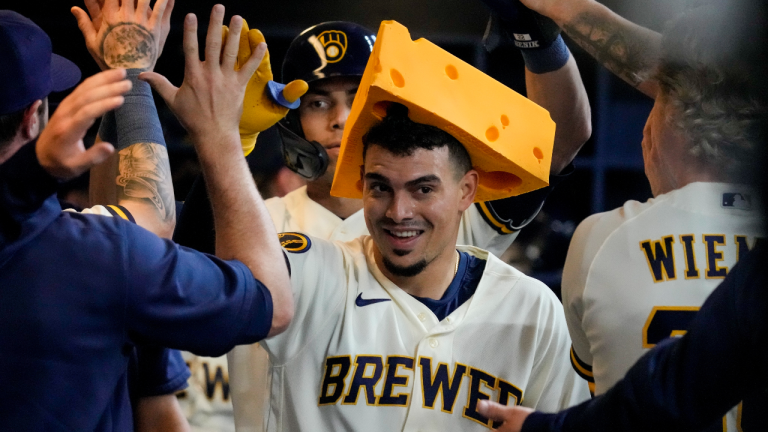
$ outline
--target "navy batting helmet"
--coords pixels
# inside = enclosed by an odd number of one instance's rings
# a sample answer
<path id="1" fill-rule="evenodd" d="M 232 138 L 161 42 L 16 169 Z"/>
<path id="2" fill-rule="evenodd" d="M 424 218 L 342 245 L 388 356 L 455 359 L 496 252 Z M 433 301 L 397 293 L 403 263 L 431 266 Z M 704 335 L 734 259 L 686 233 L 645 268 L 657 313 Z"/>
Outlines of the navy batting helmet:
<path id="1" fill-rule="evenodd" d="M 376 38 L 375 33 L 355 23 L 340 21 L 320 23 L 305 30 L 293 40 L 285 56 L 282 67 L 282 81 L 286 83 L 299 79 L 310 83 L 321 79 L 333 77 L 355 76 L 362 77 Z M 293 109 L 279 124 L 278 130 L 281 134 L 284 158 L 287 166 L 308 180 L 314 180 L 323 175 L 327 168 L 329 157 L 320 143 L 305 141 L 298 111 Z"/>

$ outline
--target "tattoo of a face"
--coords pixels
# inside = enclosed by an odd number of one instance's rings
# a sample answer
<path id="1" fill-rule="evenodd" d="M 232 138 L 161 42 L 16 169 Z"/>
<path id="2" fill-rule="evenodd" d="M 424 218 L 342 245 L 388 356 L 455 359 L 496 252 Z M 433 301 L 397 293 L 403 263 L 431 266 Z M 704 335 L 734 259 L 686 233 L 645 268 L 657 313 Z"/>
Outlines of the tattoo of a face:
<path id="1" fill-rule="evenodd" d="M 157 55 L 154 37 L 145 27 L 134 23 L 119 23 L 109 27 L 103 38 L 101 49 L 104 62 L 111 68 L 142 69 L 146 69 L 154 65 Z"/>
<path id="2" fill-rule="evenodd" d="M 123 189 L 118 193 L 125 198 L 147 203 L 156 208 L 161 220 L 169 221 L 175 216 L 175 202 L 166 147 L 152 143 L 139 143 L 119 151 L 119 174 L 115 182 Z"/>
<path id="3" fill-rule="evenodd" d="M 656 65 L 656 61 L 658 57 L 658 46 L 639 31 L 606 20 L 598 16 L 587 13 L 583 13 L 562 27 L 572 39 L 593 56 L 608 69 L 636 87 L 649 78 Z"/>

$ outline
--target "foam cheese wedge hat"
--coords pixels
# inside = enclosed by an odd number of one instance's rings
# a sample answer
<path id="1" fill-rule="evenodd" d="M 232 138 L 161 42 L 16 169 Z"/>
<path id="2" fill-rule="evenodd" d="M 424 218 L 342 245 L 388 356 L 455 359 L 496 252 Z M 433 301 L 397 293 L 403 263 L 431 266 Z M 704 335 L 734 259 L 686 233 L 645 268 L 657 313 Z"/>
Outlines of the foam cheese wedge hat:
<path id="1" fill-rule="evenodd" d="M 363 136 L 386 115 L 388 105 L 394 102 L 407 106 L 409 118 L 415 122 L 434 126 L 449 133 L 464 145 L 470 155 L 473 166 L 480 174 L 476 202 L 500 199 L 532 191 L 548 185 L 555 128 L 548 111 L 425 39 L 413 41 L 407 28 L 394 21 L 383 21 L 380 27 L 373 50 L 366 67 L 345 127 L 331 192 L 335 197 L 362 198 L 361 167 L 363 163 Z"/>

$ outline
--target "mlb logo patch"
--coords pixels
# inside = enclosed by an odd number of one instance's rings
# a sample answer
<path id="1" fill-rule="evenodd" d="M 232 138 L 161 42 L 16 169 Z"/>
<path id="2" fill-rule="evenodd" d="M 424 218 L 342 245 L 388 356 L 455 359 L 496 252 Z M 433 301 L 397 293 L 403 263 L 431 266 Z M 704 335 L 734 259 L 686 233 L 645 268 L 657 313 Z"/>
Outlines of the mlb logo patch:
<path id="1" fill-rule="evenodd" d="M 745 210 L 751 210 L 751 197 L 749 194 L 735 193 L 724 193 L 722 199 L 722 207 L 727 208 L 731 208 Z"/>
<path id="2" fill-rule="evenodd" d="M 530 35 L 528 34 L 521 34 L 513 33 L 514 37 L 517 41 L 531 41 L 532 39 Z"/>

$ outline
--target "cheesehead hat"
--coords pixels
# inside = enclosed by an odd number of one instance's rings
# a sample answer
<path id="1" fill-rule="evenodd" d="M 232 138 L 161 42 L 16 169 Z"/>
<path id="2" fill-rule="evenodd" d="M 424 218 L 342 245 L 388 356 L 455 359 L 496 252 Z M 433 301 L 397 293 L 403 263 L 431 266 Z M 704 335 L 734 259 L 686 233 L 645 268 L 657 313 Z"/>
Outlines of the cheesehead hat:
<path id="1" fill-rule="evenodd" d="M 471 158 L 473 166 L 480 174 L 476 202 L 495 200 L 517 195 L 547 186 L 556 126 L 546 110 L 425 39 L 412 40 L 407 29 L 396 21 L 384 21 L 381 25 L 373 50 L 365 70 L 344 131 L 331 194 L 338 197 L 362 198 L 360 168 L 363 164 L 363 136 L 386 115 L 388 107 L 393 101 L 404 105 L 409 109 L 408 117 L 415 122 L 434 126 L 448 132 L 465 146 Z"/>

